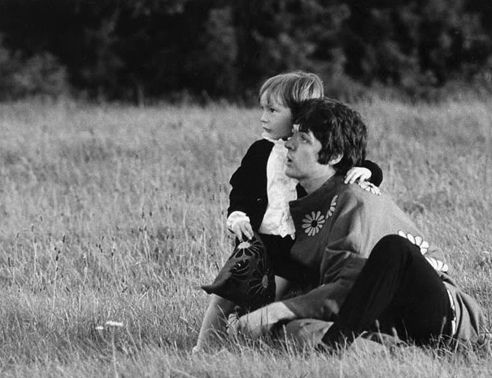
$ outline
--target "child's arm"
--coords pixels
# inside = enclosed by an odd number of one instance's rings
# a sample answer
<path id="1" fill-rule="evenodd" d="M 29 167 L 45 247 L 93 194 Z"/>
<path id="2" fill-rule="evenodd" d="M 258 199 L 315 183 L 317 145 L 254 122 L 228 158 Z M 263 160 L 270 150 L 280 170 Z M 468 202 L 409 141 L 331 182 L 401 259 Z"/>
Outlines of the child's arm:
<path id="1" fill-rule="evenodd" d="M 371 171 L 371 175 L 369 179 L 370 182 L 377 186 L 380 186 L 383 180 L 383 174 L 382 170 L 379 166 L 379 165 L 369 160 L 364 160 L 362 163 L 362 167 L 369 169 Z"/>
<path id="2" fill-rule="evenodd" d="M 265 140 L 259 140 L 252 144 L 243 158 L 240 165 L 231 178 L 229 182 L 232 187 L 229 196 L 229 206 L 227 211 L 228 217 L 228 228 L 236 234 L 241 239 L 235 229 L 231 227 L 236 220 L 242 216 L 241 221 L 248 220 L 253 230 L 259 228 L 262 219 L 267 206 L 267 187 L 266 166 L 273 144 Z M 242 231 L 246 231 L 244 227 L 239 227 Z M 244 235 L 248 232 L 242 232 Z M 231 215 L 233 217 L 230 222 Z"/>
<path id="3" fill-rule="evenodd" d="M 361 167 L 354 167 L 349 170 L 346 175 L 344 181 L 347 185 L 358 181 L 363 181 L 367 180 L 377 186 L 381 184 L 383 178 L 383 174 L 381 168 L 377 164 L 373 162 L 368 160 L 364 160 Z"/>

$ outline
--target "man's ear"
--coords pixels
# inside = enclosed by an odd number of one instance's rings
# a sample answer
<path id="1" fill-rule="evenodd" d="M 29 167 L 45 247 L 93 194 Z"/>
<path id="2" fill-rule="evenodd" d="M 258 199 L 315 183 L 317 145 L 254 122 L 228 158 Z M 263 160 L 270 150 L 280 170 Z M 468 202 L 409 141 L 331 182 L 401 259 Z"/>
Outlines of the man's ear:
<path id="1" fill-rule="evenodd" d="M 328 163 L 328 164 L 332 166 L 335 165 L 341 161 L 343 157 L 343 154 L 336 154 L 331 157 Z"/>

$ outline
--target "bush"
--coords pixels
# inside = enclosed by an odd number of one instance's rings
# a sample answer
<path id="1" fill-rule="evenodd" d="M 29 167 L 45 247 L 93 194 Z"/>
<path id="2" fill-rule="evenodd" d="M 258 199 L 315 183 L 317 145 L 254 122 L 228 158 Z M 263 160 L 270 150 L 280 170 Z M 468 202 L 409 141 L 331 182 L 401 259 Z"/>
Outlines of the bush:
<path id="1" fill-rule="evenodd" d="M 44 53 L 26 58 L 22 57 L 20 53 L 13 53 L 3 46 L 0 38 L 0 100 L 12 100 L 28 96 L 47 95 L 47 96 L 56 97 L 67 93 L 68 89 L 66 71 L 64 67 L 59 64 L 54 56 L 48 53 Z"/>

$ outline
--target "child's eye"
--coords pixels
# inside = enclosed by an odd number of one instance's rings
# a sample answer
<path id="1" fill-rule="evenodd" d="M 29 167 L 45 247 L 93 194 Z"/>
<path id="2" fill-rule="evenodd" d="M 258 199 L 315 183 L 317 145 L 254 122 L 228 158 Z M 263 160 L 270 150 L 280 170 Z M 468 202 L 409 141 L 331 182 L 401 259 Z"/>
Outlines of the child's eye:
<path id="1" fill-rule="evenodd" d="M 260 106 L 260 110 L 263 111 L 267 111 L 271 113 L 275 112 L 276 110 L 276 109 L 270 106 Z"/>

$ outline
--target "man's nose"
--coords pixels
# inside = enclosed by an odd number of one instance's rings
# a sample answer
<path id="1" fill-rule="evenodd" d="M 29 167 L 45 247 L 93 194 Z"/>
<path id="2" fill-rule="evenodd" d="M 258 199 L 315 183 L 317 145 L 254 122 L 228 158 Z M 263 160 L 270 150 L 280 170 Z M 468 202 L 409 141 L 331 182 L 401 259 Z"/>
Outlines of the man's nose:
<path id="1" fill-rule="evenodd" d="M 285 147 L 289 150 L 292 150 L 293 148 L 293 138 L 292 136 L 288 138 L 285 143 Z"/>

